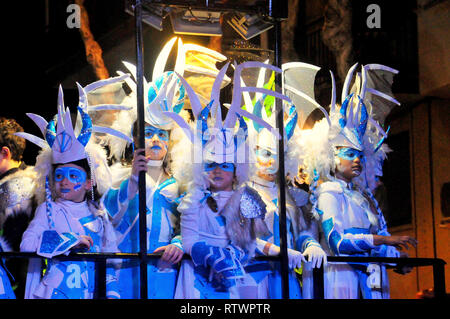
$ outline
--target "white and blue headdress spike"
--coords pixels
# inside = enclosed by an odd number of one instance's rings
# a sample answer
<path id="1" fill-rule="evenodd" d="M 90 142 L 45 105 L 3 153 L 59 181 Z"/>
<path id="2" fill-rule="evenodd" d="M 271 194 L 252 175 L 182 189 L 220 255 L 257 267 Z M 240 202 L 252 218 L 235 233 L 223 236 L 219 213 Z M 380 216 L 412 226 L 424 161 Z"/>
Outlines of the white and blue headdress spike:
<path id="1" fill-rule="evenodd" d="M 337 136 L 332 139 L 332 144 L 336 146 L 347 146 L 363 151 L 363 140 L 367 125 L 368 119 L 368 115 L 366 107 L 359 96 L 354 97 L 354 93 L 351 93 L 344 101 L 339 111 L 340 117 L 339 121 L 340 131 Z M 358 100 L 356 103 L 353 103 L 353 99 Z M 357 108 L 355 109 L 355 104 Z"/>
<path id="2" fill-rule="evenodd" d="M 179 78 L 174 74 L 183 74 L 185 67 L 185 51 L 184 46 L 180 38 L 174 37 L 166 43 L 156 59 L 152 74 L 152 81 L 148 83 L 144 77 L 144 91 L 147 95 L 147 101 L 145 105 L 145 122 L 153 126 L 163 129 L 169 130 L 173 128 L 173 121 L 162 112 L 173 111 L 178 114 L 184 108 L 185 94 L 185 89 Z M 174 69 L 176 71 L 165 71 L 168 58 L 177 39 L 178 39 L 178 50 L 176 62 Z M 136 79 L 136 67 L 132 64 L 128 62 L 122 62 L 131 74 L 134 79 Z M 132 92 L 133 98 L 136 93 L 136 82 L 131 78 L 126 81 Z M 119 76 L 124 72 L 118 71 Z"/>
<path id="3" fill-rule="evenodd" d="M 148 93 L 148 103 L 145 108 L 145 122 L 151 125 L 159 128 L 168 130 L 173 128 L 173 122 L 171 118 L 165 116 L 163 112 L 172 111 L 179 114 L 183 108 L 185 100 L 185 88 L 174 72 L 165 72 L 153 82 L 150 85 Z"/>
<path id="4" fill-rule="evenodd" d="M 80 100 L 83 104 L 77 108 L 81 119 L 81 126 L 80 133 L 77 135 L 74 130 L 69 109 L 64 106 L 63 88 L 59 85 L 58 102 L 58 112 L 52 120 L 48 122 L 40 116 L 35 114 L 27 114 L 38 126 L 41 132 L 44 136 L 45 140 L 30 134 L 21 132 L 16 134 L 26 139 L 44 149 L 48 147 L 52 149 L 52 153 L 53 163 L 65 163 L 75 161 L 86 157 L 85 147 L 88 145 L 93 131 L 111 134 L 129 140 L 127 136 L 113 129 L 93 126 L 90 116 L 87 112 L 88 108 L 86 104 L 85 94 L 80 94 Z M 79 92 L 84 92 L 80 85 Z"/>
<path id="5" fill-rule="evenodd" d="M 314 83 L 317 72 L 320 70 L 320 67 L 314 65 L 301 62 L 290 62 L 282 65 L 283 72 L 282 85 L 282 89 L 283 93 L 290 98 L 297 111 L 298 117 L 298 126 L 302 128 L 307 118 L 315 109 L 319 109 L 323 113 L 329 124 L 331 124 L 329 116 L 325 109 L 315 101 L 314 88 Z"/>
<path id="6" fill-rule="evenodd" d="M 87 85 L 83 87 L 77 82 L 76 84 L 78 89 L 79 95 L 79 106 L 85 113 L 89 113 L 94 111 L 117 110 L 130 110 L 132 107 L 119 104 L 103 104 L 89 105 L 88 98 L 88 94 L 109 85 L 119 84 L 123 82 L 127 82 L 131 76 L 123 73 L 119 76 L 110 78 L 96 81 Z"/>
<path id="7" fill-rule="evenodd" d="M 385 118 L 390 111 L 393 105 L 401 105 L 395 98 L 390 95 L 392 93 L 390 87 L 392 85 L 393 77 L 399 71 L 384 65 L 378 64 L 368 64 L 366 65 L 362 65 L 360 78 L 357 77 L 354 90 L 353 90 L 359 97 L 359 106 L 363 105 L 371 107 L 369 112 L 366 109 L 368 124 L 377 130 L 382 137 L 377 143 L 375 147 L 375 152 L 379 150 L 386 138 L 389 128 L 385 131 L 380 125 L 379 122 L 383 123 Z M 369 73 L 378 75 L 374 78 L 368 74 Z M 387 93 L 381 92 L 380 89 L 387 90 Z M 356 83 L 360 82 L 360 88 Z"/>
<path id="8" fill-rule="evenodd" d="M 214 153 L 216 161 L 223 161 L 224 158 L 229 158 L 234 157 L 236 151 L 245 141 L 247 137 L 248 128 L 243 118 L 243 116 L 259 122 L 263 126 L 272 131 L 271 125 L 260 118 L 238 107 L 241 100 L 232 103 L 224 120 L 221 117 L 219 97 L 220 83 L 222 82 L 228 63 L 220 71 L 214 83 L 210 103 L 204 108 L 201 107 L 200 100 L 196 93 L 183 77 L 179 77 L 185 87 L 190 100 L 194 116 L 196 120 L 195 133 L 187 122 L 180 116 L 173 112 L 164 112 L 166 115 L 171 117 L 184 131 L 193 144 L 200 135 L 204 151 L 210 155 Z M 213 108 L 215 109 L 214 127 L 208 127 L 207 118 Z M 243 90 L 241 85 L 235 85 L 233 90 L 238 90 L 240 96 Z M 275 95 L 278 93 L 267 90 L 258 90 L 263 93 L 270 93 Z M 240 123 L 237 135 L 235 131 L 237 121 Z M 254 67 L 259 67 L 264 64 L 258 62 Z M 237 66 L 238 70 L 242 68 Z M 234 77 L 240 80 L 240 77 Z M 256 87 L 254 91 L 258 91 Z M 221 149 L 221 152 L 216 151 Z"/>

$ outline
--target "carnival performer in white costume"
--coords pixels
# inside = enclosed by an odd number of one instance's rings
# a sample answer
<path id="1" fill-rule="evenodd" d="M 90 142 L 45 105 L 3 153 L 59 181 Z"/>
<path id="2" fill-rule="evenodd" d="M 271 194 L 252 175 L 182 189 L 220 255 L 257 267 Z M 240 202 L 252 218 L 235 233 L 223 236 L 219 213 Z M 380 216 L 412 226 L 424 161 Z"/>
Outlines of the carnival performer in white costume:
<path id="1" fill-rule="evenodd" d="M 181 213 L 181 232 L 185 251 L 191 256 L 193 260 L 183 260 L 179 276 L 175 298 L 214 299 L 243 298 L 267 298 L 267 286 L 262 286 L 243 269 L 254 255 L 257 245 L 262 251 L 267 242 L 263 241 L 257 242 L 257 236 L 266 233 L 267 229 L 264 223 L 265 205 L 256 191 L 247 185 L 249 174 L 254 162 L 253 155 L 249 150 L 247 142 L 248 131 L 243 116 L 256 121 L 266 128 L 271 129 L 270 125 L 258 117 L 240 108 L 243 91 L 257 90 L 257 88 L 245 88 L 240 85 L 240 73 L 244 67 L 267 67 L 278 71 L 275 67 L 256 62 L 248 62 L 235 67 L 233 98 L 225 119 L 222 121 L 220 97 L 220 84 L 229 64 L 227 63 L 221 70 L 214 83 L 209 104 L 203 110 L 199 98 L 185 80 L 181 78 L 189 96 L 194 116 L 196 120 L 194 129 L 176 114 L 167 112 L 186 133 L 192 142 L 193 146 L 186 162 L 192 163 L 192 169 L 181 172 L 179 179 L 190 181 L 189 192 L 183 199 L 178 208 Z M 283 99 L 281 94 L 259 88 L 263 92 Z M 273 246 L 267 254 L 277 255 L 280 248 Z M 301 262 L 297 256 L 290 256 L 292 264 Z M 239 118 L 239 129 L 234 128 Z M 207 121 L 210 113 L 211 120 Z"/>
<path id="2" fill-rule="evenodd" d="M 26 133 L 15 133 L 43 148 L 36 160 L 38 199 L 39 205 L 29 226 L 24 233 L 20 247 L 21 251 L 34 252 L 49 259 L 43 278 L 40 259 L 30 259 L 25 295 L 26 299 L 89 299 L 95 296 L 95 264 L 90 261 L 61 261 L 51 258 L 74 251 L 101 252 L 118 252 L 113 228 L 104 211 L 95 201 L 95 193 L 102 194 L 112 182 L 104 149 L 91 141 L 92 131 L 113 134 L 126 138 L 125 136 L 106 127 L 93 126 L 87 110 L 86 90 L 77 83 L 80 95 L 80 103 L 78 110 L 82 126 L 78 134 L 78 129 L 73 127 L 69 108 L 64 108 L 63 92 L 60 86 L 58 100 L 58 115 L 49 122 L 36 114 L 27 114 L 39 127 L 46 140 Z M 106 291 L 106 298 L 120 298 L 117 287 L 117 262 L 107 260 Z M 100 86 L 106 82 L 98 81 L 93 87 Z M 111 81 L 123 81 L 120 77 Z"/>
<path id="3" fill-rule="evenodd" d="M 179 214 L 176 209 L 179 195 L 178 184 L 172 175 L 170 168 L 170 154 L 174 144 L 178 141 L 171 131 L 173 127 L 172 120 L 162 114 L 162 110 L 174 110 L 178 113 L 183 108 L 184 100 L 184 88 L 173 72 L 163 72 L 170 51 L 177 38 L 173 38 L 163 48 L 154 67 L 153 82 L 144 82 L 144 91 L 147 95 L 147 103 L 145 103 L 145 149 L 134 149 L 132 165 L 123 166 L 120 162 L 110 168 L 115 175 L 114 187 L 105 194 L 103 201 L 105 207 L 112 220 L 118 239 L 118 246 L 121 252 L 128 253 L 139 253 L 139 208 L 138 177 L 140 171 L 146 171 L 147 243 L 147 253 L 164 252 L 160 260 L 154 259 L 148 261 L 148 299 L 173 299 L 177 274 L 177 265 L 183 254 L 179 232 Z M 122 261 L 119 279 L 119 288 L 123 299 L 140 299 L 140 277 L 139 262 L 131 259 Z M 136 82 L 128 81 L 129 87 L 133 90 L 128 98 L 136 114 Z M 132 122 L 118 120 L 127 125 L 132 131 L 133 137 L 137 138 L 137 123 L 135 115 Z M 124 63 L 131 73 L 136 76 L 135 67 L 128 63 Z M 183 49 L 179 40 L 179 51 Z"/>
<path id="4" fill-rule="evenodd" d="M 265 221 L 271 233 L 263 239 L 279 247 L 280 244 L 280 236 L 279 215 L 277 173 L 278 169 L 277 148 L 278 141 L 272 133 L 254 123 L 254 130 L 250 129 L 250 134 L 254 135 L 256 158 L 256 174 L 252 176 L 250 185 L 257 190 L 262 197 L 267 206 L 267 212 Z M 310 260 L 322 259 L 326 260 L 326 255 L 315 238 L 308 233 L 301 206 L 306 206 L 308 198 L 304 201 L 305 196 L 301 196 L 301 190 L 286 188 L 286 220 L 288 253 L 294 253 L 301 255 L 300 250 Z M 284 149 L 286 173 L 290 176 L 295 176 L 298 171 L 299 158 L 296 146 L 298 135 L 299 129 L 295 129 L 304 123 L 298 123 L 298 114 L 295 106 L 291 103 L 284 103 L 285 115 L 285 138 Z M 255 94 L 253 105 L 247 105 L 251 103 L 245 91 L 246 100 L 246 110 L 253 109 L 253 113 L 258 115 L 266 121 L 275 126 L 275 111 L 272 97 L 259 93 Z M 269 286 L 269 299 L 281 298 L 281 277 L 279 263 L 271 263 L 271 268 L 267 271 Z M 289 275 L 289 298 L 294 299 L 302 298 L 301 286 L 293 268 Z M 290 67 L 282 66 L 283 72 L 283 83 L 284 93 L 288 93 L 286 86 L 286 70 L 291 70 L 296 66 L 298 71 L 308 65 L 303 63 L 298 64 L 290 63 Z M 270 89 L 275 90 L 274 76 L 274 72 L 264 87 Z M 261 68 L 258 80 L 257 86 L 260 87 L 265 77 L 265 69 Z M 302 241 L 299 246 L 296 245 L 301 234 Z M 253 274 L 263 275 L 261 270 Z M 300 269 L 301 264 L 296 267 L 291 267 Z M 300 120 L 304 119 L 303 115 Z"/>
<path id="5" fill-rule="evenodd" d="M 288 151 L 285 151 L 286 172 L 289 174 L 290 184 L 288 187 L 289 193 L 294 200 L 301 218 L 299 224 L 299 232 L 295 239 L 295 245 L 296 249 L 302 252 L 307 260 L 301 269 L 302 293 L 304 299 L 312 299 L 314 295 L 312 272 L 312 268 L 319 268 L 327 263 L 327 256 L 319 242 L 319 231 L 317 222 L 315 221 L 311 212 L 311 204 L 309 201 L 309 193 L 305 190 L 297 187 L 294 181 L 303 179 L 303 165 L 300 158 L 294 159 L 294 157 L 299 157 L 301 149 L 298 147 L 301 142 L 302 134 L 308 119 L 317 106 L 314 96 L 314 84 L 316 75 L 320 68 L 314 65 L 301 62 L 289 62 L 282 65 L 283 74 L 282 81 L 282 87 L 283 93 L 291 99 L 295 107 L 297 114 L 297 121 L 295 130 L 287 144 Z M 286 129 L 291 128 L 287 124 Z"/>
<path id="6" fill-rule="evenodd" d="M 184 44 L 179 38 L 177 60 L 173 72 L 164 72 L 168 56 L 177 38 L 175 36 L 164 47 L 156 60 L 152 75 L 154 82 L 144 83 L 144 90 L 148 97 L 145 109 L 145 149 L 135 149 L 132 166 L 113 165 L 112 171 L 118 173 L 116 186 L 105 195 L 103 202 L 111 217 L 118 236 L 119 248 L 121 252 L 139 252 L 139 212 L 138 175 L 141 170 L 146 172 L 147 239 L 148 253 L 163 253 L 161 259 L 148 260 L 148 299 L 170 299 L 174 297 L 179 262 L 184 253 L 181 241 L 179 222 L 180 214 L 177 210 L 180 198 L 179 184 L 173 175 L 172 166 L 185 157 L 179 155 L 189 142 L 182 132 L 174 130 L 174 123 L 172 119 L 164 115 L 162 111 L 170 111 L 188 118 L 188 114 L 183 108 L 185 101 L 185 90 L 176 74 L 182 75 L 190 67 L 185 62 L 186 54 L 194 49 L 210 55 L 217 60 L 225 60 L 224 56 L 206 48 Z M 140 298 L 139 262 L 131 260 L 122 262 L 119 282 L 122 298 Z M 133 92 L 130 96 L 130 100 L 136 100 L 135 91 L 136 83 L 127 81 Z M 134 74 L 136 69 L 130 63 L 125 63 L 129 71 Z M 134 124 L 129 122 L 130 128 Z"/>
<path id="7" fill-rule="evenodd" d="M 397 72 L 385 66 L 372 64 L 362 66 L 360 83 L 352 94 L 348 95 L 351 80 L 357 63 L 349 71 L 342 90 L 342 106 L 337 109 L 333 74 L 331 72 L 333 88 L 331 105 L 329 114 L 319 106 L 326 117 L 315 124 L 312 130 L 303 132 L 301 154 L 307 173 L 311 179 L 311 200 L 315 209 L 314 214 L 319 223 L 322 237 L 322 245 L 330 256 L 356 256 L 399 257 L 400 253 L 394 246 L 408 248 L 408 245 L 416 245 L 416 240 L 408 236 L 390 236 L 383 215 L 369 187 L 375 176 L 375 171 L 380 176 L 382 162 L 386 156 L 387 145 L 382 145 L 387 134 L 370 115 L 374 112 L 366 108 L 366 104 L 371 104 L 365 100 L 366 91 L 398 104 L 395 99 L 369 86 L 367 79 L 368 71 L 382 70 L 386 72 Z M 324 270 L 324 280 L 325 298 L 351 299 L 360 298 L 389 298 L 388 278 L 385 267 L 370 263 L 328 263 Z M 373 110 L 378 106 L 372 105 Z"/>

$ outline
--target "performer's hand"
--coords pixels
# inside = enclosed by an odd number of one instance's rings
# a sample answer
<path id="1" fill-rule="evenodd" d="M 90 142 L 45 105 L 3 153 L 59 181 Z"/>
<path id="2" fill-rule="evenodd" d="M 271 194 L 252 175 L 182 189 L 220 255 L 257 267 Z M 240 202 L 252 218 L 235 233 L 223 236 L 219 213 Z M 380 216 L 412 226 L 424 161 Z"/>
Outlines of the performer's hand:
<path id="1" fill-rule="evenodd" d="M 384 236 L 374 235 L 374 244 L 376 245 L 383 244 L 396 247 L 397 249 L 402 250 L 403 248 L 408 249 L 409 249 L 409 245 L 415 247 L 417 246 L 417 241 L 415 238 L 408 236 L 399 236 L 395 235 L 391 236 Z"/>
<path id="2" fill-rule="evenodd" d="M 93 245 L 93 241 L 91 237 L 89 236 L 84 235 L 80 235 L 79 240 L 80 238 L 80 242 L 75 246 L 71 249 L 84 249 L 89 250 L 92 245 Z"/>
<path id="3" fill-rule="evenodd" d="M 288 255 L 289 267 L 290 269 L 301 268 L 302 264 L 302 262 L 306 262 L 305 258 L 301 252 L 291 249 L 288 249 Z"/>
<path id="4" fill-rule="evenodd" d="M 138 177 L 140 172 L 142 171 L 146 172 L 147 170 L 147 160 L 145 157 L 145 150 L 141 148 L 140 149 L 136 149 L 133 156 L 132 165 L 132 174 L 133 176 Z"/>
<path id="5" fill-rule="evenodd" d="M 307 257 L 307 263 L 312 262 L 311 267 L 314 268 L 320 268 L 323 263 L 324 267 L 327 263 L 327 256 L 323 249 L 320 247 L 314 245 L 310 245 L 303 253 L 304 256 Z"/>
<path id="6" fill-rule="evenodd" d="M 161 258 L 162 261 L 171 264 L 175 264 L 181 261 L 181 260 L 183 256 L 184 252 L 176 246 L 171 244 L 165 246 L 163 246 L 156 249 L 153 253 L 163 252 L 163 254 Z"/>

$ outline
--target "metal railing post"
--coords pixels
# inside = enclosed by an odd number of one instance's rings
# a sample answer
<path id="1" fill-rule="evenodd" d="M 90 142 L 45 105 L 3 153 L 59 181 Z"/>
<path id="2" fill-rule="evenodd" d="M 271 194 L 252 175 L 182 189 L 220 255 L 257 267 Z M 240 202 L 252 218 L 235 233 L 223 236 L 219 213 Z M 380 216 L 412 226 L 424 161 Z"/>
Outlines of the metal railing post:
<path id="1" fill-rule="evenodd" d="M 282 283 L 282 299 L 289 299 L 289 274 L 287 244 L 287 233 L 286 210 L 286 187 L 284 156 L 284 139 L 280 138 L 278 142 L 278 204 L 279 223 L 280 243 L 280 256 L 281 264 L 280 264 Z M 274 35 L 275 39 L 274 44 L 275 62 L 275 66 L 281 69 L 282 63 L 282 52 L 281 23 L 282 11 L 286 9 L 288 3 L 284 0 L 282 5 L 279 0 L 277 3 L 271 1 L 270 14 L 274 20 Z M 275 105 L 276 115 L 276 123 L 280 136 L 284 137 L 284 120 L 283 103 L 280 99 L 276 99 Z M 275 76 L 275 83 L 278 88 L 282 88 L 282 74 L 277 73 Z"/>
<path id="2" fill-rule="evenodd" d="M 141 0 L 136 0 L 135 5 L 136 42 L 136 63 L 137 99 L 138 136 L 138 148 L 145 148 L 145 138 L 144 131 L 145 127 L 144 114 L 144 89 L 143 80 L 144 76 L 143 53 L 142 15 L 142 5 Z M 147 260 L 146 256 L 147 252 L 147 233 L 146 210 L 146 189 L 145 172 L 141 171 L 139 174 L 138 184 L 139 188 L 139 226 L 140 270 L 140 280 L 141 284 L 140 295 L 140 299 L 148 299 L 147 264 Z"/>
<path id="3" fill-rule="evenodd" d="M 95 260 L 95 284 L 94 299 L 106 299 L 106 259 Z"/>
<path id="4" fill-rule="evenodd" d="M 437 298 L 441 299 L 442 298 L 446 298 L 445 276 L 445 263 L 444 261 L 439 259 L 438 261 L 433 264 L 433 273 L 434 297 Z"/>

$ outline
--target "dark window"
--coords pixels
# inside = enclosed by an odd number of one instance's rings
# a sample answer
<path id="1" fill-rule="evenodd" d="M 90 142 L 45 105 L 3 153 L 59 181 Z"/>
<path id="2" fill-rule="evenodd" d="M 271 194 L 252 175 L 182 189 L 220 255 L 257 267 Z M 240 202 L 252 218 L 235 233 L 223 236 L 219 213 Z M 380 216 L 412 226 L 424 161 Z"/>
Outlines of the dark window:
<path id="1" fill-rule="evenodd" d="M 358 0 L 352 2 L 352 25 L 354 57 L 355 61 L 363 64 L 374 63 L 387 65 L 400 71 L 393 84 L 393 93 L 418 93 L 418 58 L 417 29 L 416 0 L 401 1 L 373 0 Z M 372 12 L 367 12 L 367 7 L 371 4 L 377 4 L 380 9 L 380 28 L 369 28 L 366 21 Z"/>
<path id="2" fill-rule="evenodd" d="M 405 131 L 388 137 L 386 142 L 393 151 L 389 153 L 383 167 L 383 176 L 381 179 L 384 185 L 374 193 L 377 198 L 386 220 L 388 227 L 410 224 L 412 220 L 411 195 L 410 166 L 409 135 L 409 131 Z"/>

